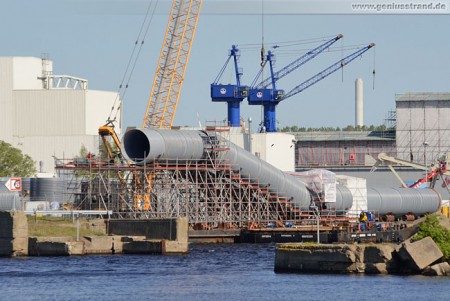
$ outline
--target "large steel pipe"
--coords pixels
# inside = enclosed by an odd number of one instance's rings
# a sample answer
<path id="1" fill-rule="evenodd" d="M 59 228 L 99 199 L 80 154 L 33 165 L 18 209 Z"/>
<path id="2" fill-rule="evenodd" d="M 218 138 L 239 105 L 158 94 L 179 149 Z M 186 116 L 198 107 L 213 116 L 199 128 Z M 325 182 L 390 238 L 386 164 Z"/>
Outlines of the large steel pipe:
<path id="1" fill-rule="evenodd" d="M 197 160 L 207 158 L 208 141 L 212 141 L 218 137 L 207 137 L 205 133 L 201 131 L 187 131 L 144 129 L 134 129 L 125 133 L 122 145 L 124 156 L 129 160 L 138 164 L 147 163 L 157 160 Z M 290 200 L 292 204 L 304 210 L 308 210 L 311 200 L 311 196 L 308 190 L 304 184 L 293 177 L 284 173 L 280 170 L 230 142 L 230 147 L 226 150 L 222 150 L 219 152 L 224 160 L 230 164 L 235 171 L 239 171 L 242 177 L 247 178 L 254 183 L 267 187 L 270 191 L 275 193 Z"/>
<path id="2" fill-rule="evenodd" d="M 345 212 L 352 207 L 353 201 L 353 197 L 351 192 L 348 188 L 343 185 L 336 184 L 336 202 L 326 202 L 325 204 L 327 209 L 331 210 L 335 210 L 340 213 L 344 213 Z"/>
<path id="3" fill-rule="evenodd" d="M 247 151 L 231 143 L 228 151 L 222 152 L 222 158 L 228 160 L 235 171 L 240 171 L 241 176 L 250 180 L 262 186 L 266 186 L 268 190 L 290 200 L 291 204 L 303 210 L 308 210 L 311 202 L 311 195 L 304 183 L 300 182 L 297 178 L 283 172 L 265 161 L 260 159 Z"/>
<path id="4" fill-rule="evenodd" d="M 144 129 L 133 129 L 126 132 L 123 138 L 122 145 L 122 151 L 124 155 L 128 160 L 138 164 L 143 163 L 148 163 L 163 158 L 167 160 L 178 160 L 182 161 L 203 159 L 205 154 L 205 150 L 202 136 L 206 135 L 199 131 L 186 131 L 166 130 Z"/>
<path id="5" fill-rule="evenodd" d="M 410 213 L 417 215 L 422 215 L 426 213 L 432 213 L 438 211 L 441 206 L 441 199 L 439 193 L 432 189 L 395 188 L 368 188 L 367 190 L 368 210 L 382 215 L 390 213 L 397 216 L 401 216 Z"/>

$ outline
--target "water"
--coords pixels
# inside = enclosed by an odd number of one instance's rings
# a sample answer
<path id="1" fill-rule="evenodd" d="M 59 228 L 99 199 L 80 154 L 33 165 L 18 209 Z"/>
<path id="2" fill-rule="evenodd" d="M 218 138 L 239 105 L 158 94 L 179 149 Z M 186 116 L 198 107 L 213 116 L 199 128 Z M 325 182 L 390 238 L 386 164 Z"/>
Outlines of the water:
<path id="1" fill-rule="evenodd" d="M 215 300 L 360 300 L 450 300 L 450 278 L 443 277 L 405 276 L 324 275 L 275 274 L 273 270 L 275 249 L 275 245 L 192 245 L 189 255 L 172 256 L 150 255 L 121 255 L 101 256 L 0 258 L 0 300 L 128 300 L 132 301 L 145 300 Z"/>

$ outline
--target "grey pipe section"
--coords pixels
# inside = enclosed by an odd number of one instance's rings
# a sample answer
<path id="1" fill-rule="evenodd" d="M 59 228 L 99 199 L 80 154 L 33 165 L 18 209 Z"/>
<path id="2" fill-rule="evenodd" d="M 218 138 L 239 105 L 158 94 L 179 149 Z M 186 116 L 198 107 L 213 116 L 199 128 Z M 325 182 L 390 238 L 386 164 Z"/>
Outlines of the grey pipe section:
<path id="1" fill-rule="evenodd" d="M 123 153 L 126 159 L 137 164 L 150 163 L 156 160 L 160 159 L 185 161 L 203 159 L 205 155 L 204 139 L 201 137 L 206 137 L 205 133 L 198 131 L 186 131 L 166 130 L 144 129 L 133 129 L 126 132 L 123 138 L 122 145 Z"/>
<path id="2" fill-rule="evenodd" d="M 129 160 L 137 164 L 148 163 L 158 160 L 180 160 L 185 161 L 207 159 L 207 150 L 210 146 L 208 141 L 216 139 L 216 136 L 208 137 L 204 132 L 198 131 L 187 131 L 144 129 L 134 129 L 125 133 L 122 144 L 122 150 L 125 157 Z M 220 151 L 222 158 L 230 163 L 234 171 L 239 171 L 243 178 L 247 178 L 252 182 L 267 187 L 269 191 L 276 193 L 280 196 L 289 199 L 293 205 L 304 210 L 308 210 L 311 200 L 311 196 L 308 190 L 304 184 L 293 177 L 284 173 L 280 170 L 230 142 L 227 150 Z"/>
<path id="3" fill-rule="evenodd" d="M 214 136 L 209 137 L 203 131 L 189 131 L 142 129 L 133 129 L 124 134 L 122 145 L 123 154 L 129 160 L 137 164 L 151 163 L 155 160 L 183 161 L 207 159 L 210 146 L 210 141 L 218 138 Z M 311 195 L 305 185 L 296 178 L 285 173 L 230 142 L 228 149 L 217 152 L 231 164 L 234 171 L 239 171 L 242 177 L 256 184 L 267 187 L 270 191 L 288 199 L 294 206 L 304 210 L 308 210 L 311 202 Z M 429 189 L 387 188 L 367 188 L 368 210 L 381 214 L 391 213 L 399 216 L 411 212 L 417 215 L 422 215 L 428 212 L 435 212 L 440 209 L 441 201 L 439 194 L 433 190 Z M 348 210 L 352 205 L 353 199 L 349 189 L 341 185 L 337 185 L 336 203 L 326 203 L 327 208 L 343 211 Z"/>
<path id="4" fill-rule="evenodd" d="M 268 163 L 262 160 L 245 150 L 230 142 L 229 150 L 222 152 L 222 158 L 227 160 L 232 164 L 234 171 L 240 171 L 242 177 L 247 178 L 253 182 L 262 186 L 266 186 L 270 192 L 277 193 L 279 196 L 287 198 L 292 203 L 294 207 L 298 207 L 302 210 L 308 210 L 311 202 L 311 195 L 304 183 L 300 182 L 297 178 L 285 173 Z"/>
<path id="5" fill-rule="evenodd" d="M 352 207 L 353 199 L 353 197 L 350 191 L 346 186 L 337 184 L 336 187 L 336 202 L 326 202 L 325 204 L 327 209 L 331 210 L 335 210 L 339 213 L 343 213 L 345 212 Z"/>
<path id="6" fill-rule="evenodd" d="M 438 211 L 441 206 L 441 199 L 439 193 L 432 189 L 395 188 L 368 188 L 367 190 L 368 210 L 381 215 L 391 213 L 396 216 L 401 216 L 410 213 L 417 215 L 421 215 Z"/>

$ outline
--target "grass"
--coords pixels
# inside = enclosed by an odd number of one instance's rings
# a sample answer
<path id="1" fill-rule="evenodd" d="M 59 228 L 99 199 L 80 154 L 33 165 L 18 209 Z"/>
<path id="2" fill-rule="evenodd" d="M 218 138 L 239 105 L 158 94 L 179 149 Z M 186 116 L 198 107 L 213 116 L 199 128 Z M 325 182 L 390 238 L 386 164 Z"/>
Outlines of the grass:
<path id="1" fill-rule="evenodd" d="M 64 217 L 36 216 L 28 216 L 28 228 L 29 236 L 44 237 L 71 237 L 75 239 L 77 235 L 77 222 L 72 220 L 72 218 Z M 80 236 L 88 235 L 89 236 L 102 236 L 106 235 L 105 233 L 88 229 L 89 221 L 84 218 L 80 218 L 79 222 L 80 228 L 79 227 Z"/>

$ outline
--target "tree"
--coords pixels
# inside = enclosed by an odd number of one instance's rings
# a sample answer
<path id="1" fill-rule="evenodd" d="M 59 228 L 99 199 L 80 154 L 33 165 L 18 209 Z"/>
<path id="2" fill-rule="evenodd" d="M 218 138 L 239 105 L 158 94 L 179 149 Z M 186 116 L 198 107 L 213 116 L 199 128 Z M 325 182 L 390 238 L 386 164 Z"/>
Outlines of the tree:
<path id="1" fill-rule="evenodd" d="M 444 255 L 444 259 L 448 260 L 450 257 L 450 231 L 442 225 L 440 223 L 440 217 L 433 215 L 427 215 L 425 220 L 419 227 L 418 233 L 413 236 L 412 240 L 415 241 L 422 239 L 428 236 L 432 238 Z"/>
<path id="2" fill-rule="evenodd" d="M 0 140 L 0 177 L 10 177 L 14 176 L 21 177 L 28 177 L 33 175 L 37 172 L 36 168 L 35 163 L 30 156 L 24 155 L 20 149 L 15 148 L 10 144 Z"/>

